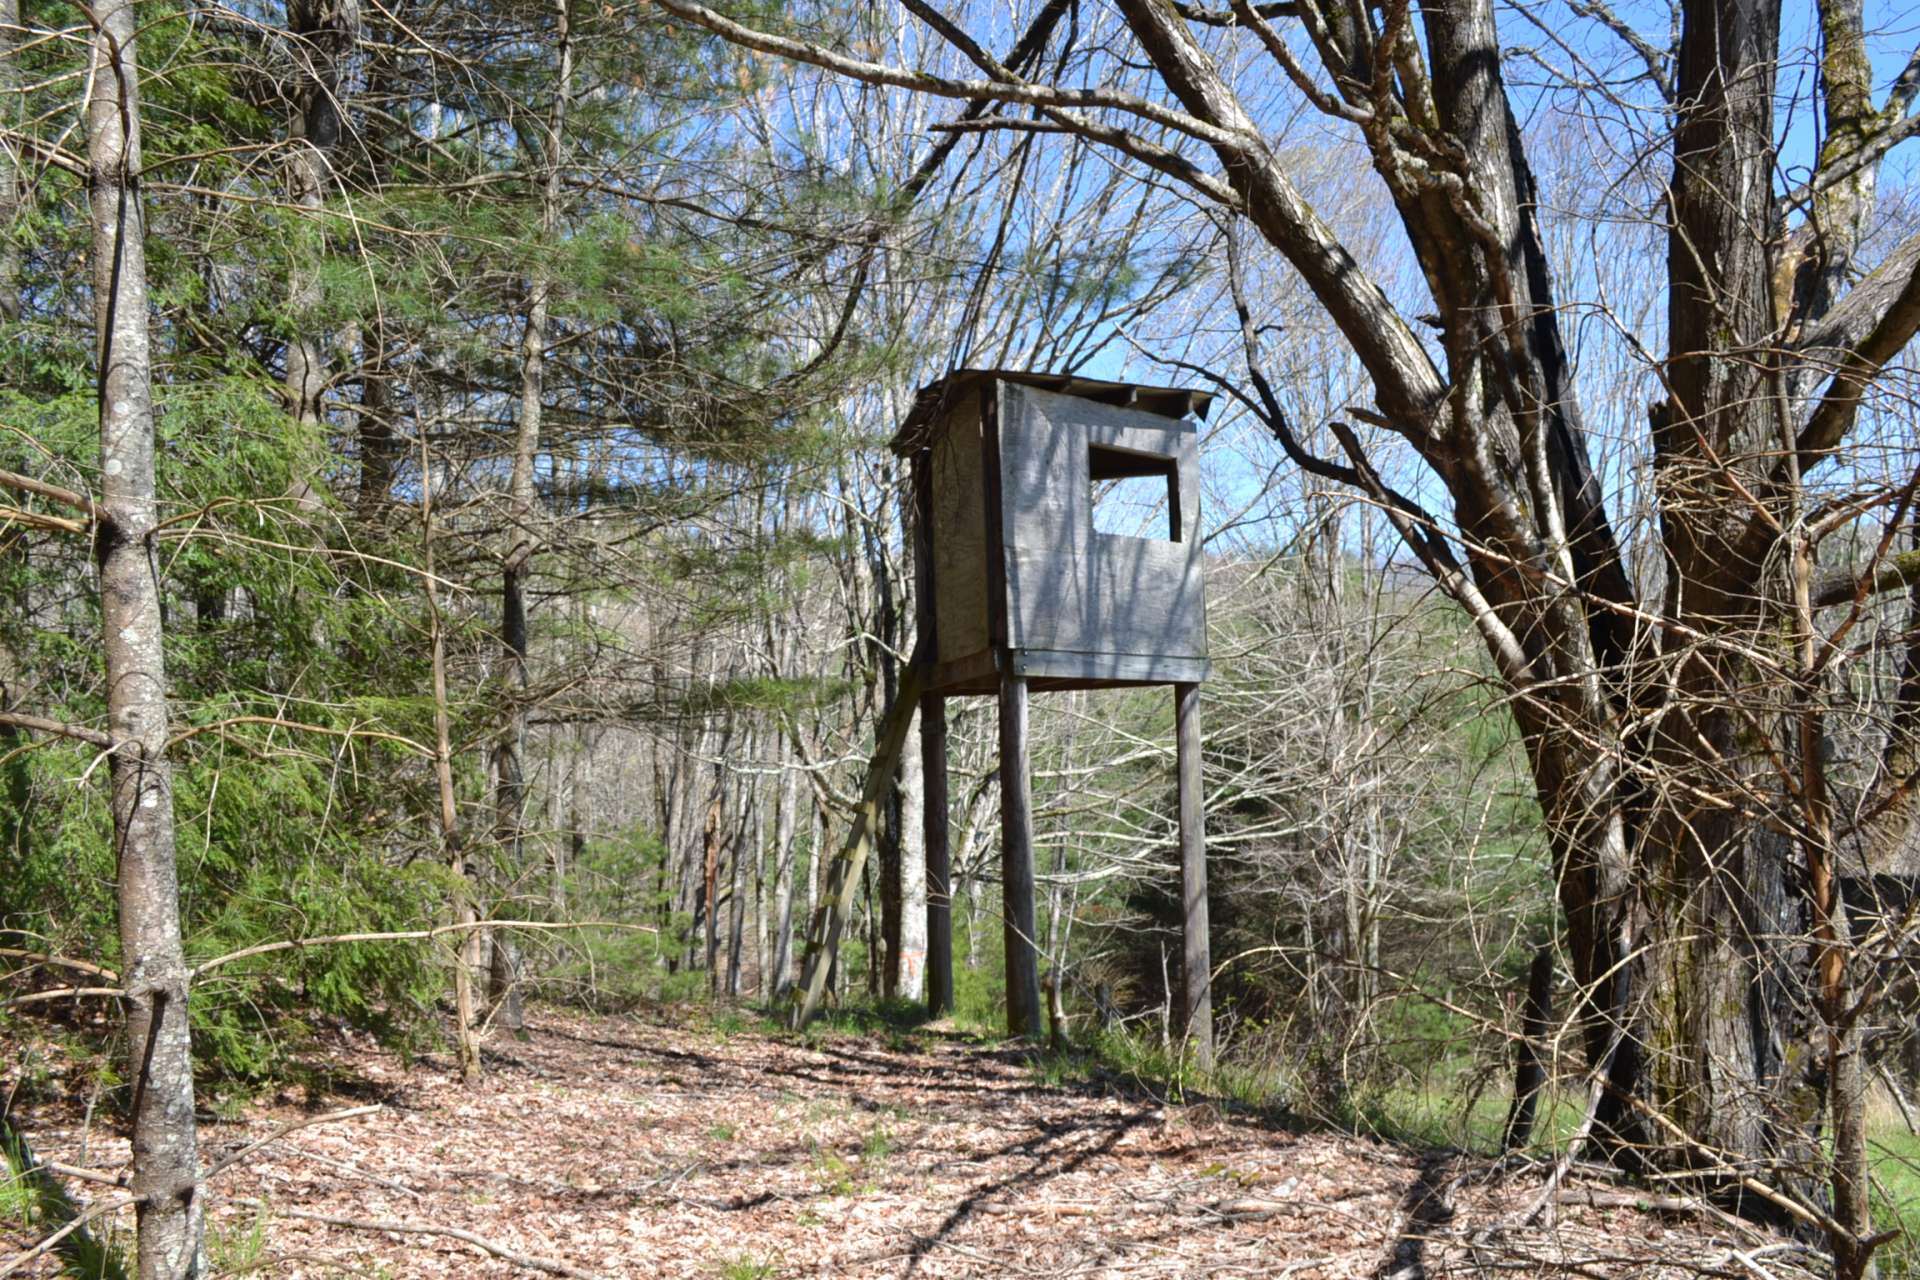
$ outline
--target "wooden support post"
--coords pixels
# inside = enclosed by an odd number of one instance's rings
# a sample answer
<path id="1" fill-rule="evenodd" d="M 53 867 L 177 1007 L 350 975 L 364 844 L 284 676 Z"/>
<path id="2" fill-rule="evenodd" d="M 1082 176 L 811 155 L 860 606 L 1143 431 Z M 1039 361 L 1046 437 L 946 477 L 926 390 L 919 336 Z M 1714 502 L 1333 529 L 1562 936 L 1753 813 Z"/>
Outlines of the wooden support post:
<path id="1" fill-rule="evenodd" d="M 927 970 L 925 995 L 930 1014 L 937 1016 L 954 1010 L 947 736 L 945 696 L 930 692 L 922 696 L 919 707 L 925 876 Z M 934 550 L 931 535 L 933 520 L 930 450 L 917 450 L 912 461 L 916 631 L 918 646 L 931 666 L 939 661 Z"/>
<path id="2" fill-rule="evenodd" d="M 894 772 L 928 672 L 923 657 L 917 650 L 901 677 L 895 699 L 882 721 L 851 831 L 829 867 L 821 903 L 812 922 L 803 969 L 803 977 L 790 1023 L 796 1030 L 804 1027 L 817 1011 L 828 988 L 841 937 L 852 914 L 854 900 L 861 887 L 863 870 L 880 828 L 883 804 L 894 783 Z"/>
<path id="3" fill-rule="evenodd" d="M 1210 988 L 1211 968 L 1205 848 L 1201 734 L 1198 703 L 1199 685 L 1194 683 L 1175 684 L 1179 826 L 1183 913 L 1183 973 L 1188 1035 L 1194 1046 L 1196 1063 L 1203 1072 L 1211 1069 L 1214 1062 Z"/>
<path id="4" fill-rule="evenodd" d="M 999 719 L 1002 838 L 1003 920 L 1007 1020 L 1009 1035 L 1037 1040 L 1042 1031 L 1036 936 L 1030 760 L 1028 752 L 1028 681 L 1003 668 L 1000 685 Z"/>
<path id="5" fill-rule="evenodd" d="M 945 700 L 940 694 L 926 694 L 920 701 L 924 838 L 926 864 L 927 962 L 926 1000 L 930 1013 L 936 1016 L 954 1011 L 948 781 Z"/>

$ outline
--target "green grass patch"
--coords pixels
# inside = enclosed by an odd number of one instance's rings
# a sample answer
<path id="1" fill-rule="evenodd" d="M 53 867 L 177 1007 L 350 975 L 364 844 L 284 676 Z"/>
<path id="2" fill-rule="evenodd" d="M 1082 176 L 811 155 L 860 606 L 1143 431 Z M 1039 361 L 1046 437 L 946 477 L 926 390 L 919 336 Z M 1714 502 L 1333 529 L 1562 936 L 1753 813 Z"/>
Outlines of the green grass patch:
<path id="1" fill-rule="evenodd" d="M 1869 1140 L 1870 1156 L 1874 1186 L 1872 1200 L 1873 1217 L 1876 1229 L 1899 1229 L 1905 1234 L 1883 1247 L 1876 1257 L 1884 1277 L 1920 1277 L 1920 1192 L 1920 1137 L 1908 1131 L 1903 1123 L 1874 1125 Z"/>
<path id="2" fill-rule="evenodd" d="M 897 999 L 872 1000 L 863 996 L 840 1004 L 825 1006 L 799 1034 L 810 1043 L 848 1037 L 881 1041 L 896 1052 L 919 1052 L 927 1048 L 928 1024 L 935 1021 L 922 1002 Z M 783 1005 L 759 1012 L 759 1028 L 765 1035 L 782 1036 L 788 1035 L 789 1006 Z"/>
<path id="3" fill-rule="evenodd" d="M 80 1212 L 56 1179 L 36 1167 L 24 1138 L 0 1121 L 0 1220 L 38 1235 L 49 1234 L 71 1223 Z M 129 1267 L 121 1243 L 112 1236 L 110 1224 L 103 1236 L 84 1226 L 68 1234 L 54 1249 L 61 1276 L 74 1280 L 129 1280 Z"/>
<path id="4" fill-rule="evenodd" d="M 854 1171 L 851 1165 L 831 1148 L 815 1144 L 814 1161 L 818 1187 L 822 1194 L 837 1197 L 852 1196 L 855 1192 Z"/>
<path id="5" fill-rule="evenodd" d="M 227 1225 L 209 1224 L 206 1243 L 208 1259 L 216 1275 L 238 1274 L 257 1270 L 267 1255 L 269 1213 L 266 1205 L 261 1203 L 252 1218 Z"/>

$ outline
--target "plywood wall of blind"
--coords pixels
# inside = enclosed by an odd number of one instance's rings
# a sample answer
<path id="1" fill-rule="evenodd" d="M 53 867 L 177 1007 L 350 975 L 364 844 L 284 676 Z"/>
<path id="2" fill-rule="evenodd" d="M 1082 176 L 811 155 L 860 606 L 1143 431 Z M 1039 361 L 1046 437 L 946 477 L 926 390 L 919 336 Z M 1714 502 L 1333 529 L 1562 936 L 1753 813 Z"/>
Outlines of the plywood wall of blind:
<path id="1" fill-rule="evenodd" d="M 1011 383 L 999 384 L 1003 524 L 1006 561 L 1008 644 L 1012 649 L 1139 657 L 1205 659 L 1207 650 L 1200 525 L 1196 429 L 1191 423 Z M 1091 446 L 1175 461 L 1182 541 L 1100 532 L 1094 528 L 1089 464 Z"/>
<path id="2" fill-rule="evenodd" d="M 943 663 L 984 652 L 989 645 L 988 564 L 986 505 L 982 474 L 982 441 L 978 397 L 965 394 L 952 407 L 944 430 L 935 438 L 930 452 L 936 634 L 938 655 Z"/>

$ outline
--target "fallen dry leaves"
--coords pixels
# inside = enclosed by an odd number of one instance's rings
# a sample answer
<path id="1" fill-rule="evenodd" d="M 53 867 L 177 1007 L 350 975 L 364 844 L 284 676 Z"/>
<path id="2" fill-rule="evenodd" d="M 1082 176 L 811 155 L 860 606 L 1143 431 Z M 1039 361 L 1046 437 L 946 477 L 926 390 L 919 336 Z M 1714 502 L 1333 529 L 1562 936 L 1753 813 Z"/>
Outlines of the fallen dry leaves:
<path id="1" fill-rule="evenodd" d="M 1458 1276 L 1799 1277 L 1800 1251 L 1733 1223 L 1613 1204 L 1562 1206 L 1554 1223 L 1522 1228 L 1513 1222 L 1540 1185 L 1540 1173 L 1493 1174 L 1481 1163 L 1326 1132 L 1300 1133 L 1204 1105 L 1165 1106 L 1144 1090 L 1041 1084 L 1021 1056 L 925 1034 L 908 1044 L 850 1037 L 805 1043 L 753 1032 L 540 1009 L 528 1040 L 491 1045 L 486 1086 L 463 1089 L 443 1058 L 402 1063 L 364 1043 L 341 1042 L 327 1063 L 342 1086 L 323 1098 L 288 1095 L 203 1131 L 210 1162 L 272 1136 L 217 1178 L 210 1203 L 215 1261 L 253 1276 L 484 1277 L 547 1274 L 617 1277 L 1259 1276 L 1322 1280 Z M 23 1116 L 43 1158 L 113 1170 L 126 1146 L 54 1110 Z M 294 1123 L 372 1102 L 379 1109 L 276 1133 Z M 0 1226 L 0 1259 L 31 1241 Z M 71 1182 L 77 1193 L 113 1193 L 113 1188 Z"/>

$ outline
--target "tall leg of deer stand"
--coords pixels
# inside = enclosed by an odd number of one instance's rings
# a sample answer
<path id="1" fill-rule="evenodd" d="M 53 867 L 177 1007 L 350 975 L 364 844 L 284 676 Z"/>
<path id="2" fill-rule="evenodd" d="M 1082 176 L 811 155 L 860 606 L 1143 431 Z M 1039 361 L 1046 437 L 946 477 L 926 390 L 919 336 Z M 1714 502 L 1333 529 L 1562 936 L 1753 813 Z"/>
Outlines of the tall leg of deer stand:
<path id="1" fill-rule="evenodd" d="M 1030 760 L 1028 754 L 1028 691 L 1026 678 L 1002 671 L 999 696 L 1000 778 L 1002 830 L 1003 918 L 1008 1028 L 1010 1035 L 1034 1039 L 1042 1033 L 1036 938 Z"/>
<path id="2" fill-rule="evenodd" d="M 1188 1034 L 1195 1046 L 1196 1064 L 1204 1071 L 1212 1068 L 1213 1044 L 1210 987 L 1211 971 L 1198 696 L 1199 686 L 1193 683 L 1175 684 L 1179 823 L 1183 913 L 1183 972 Z"/>

